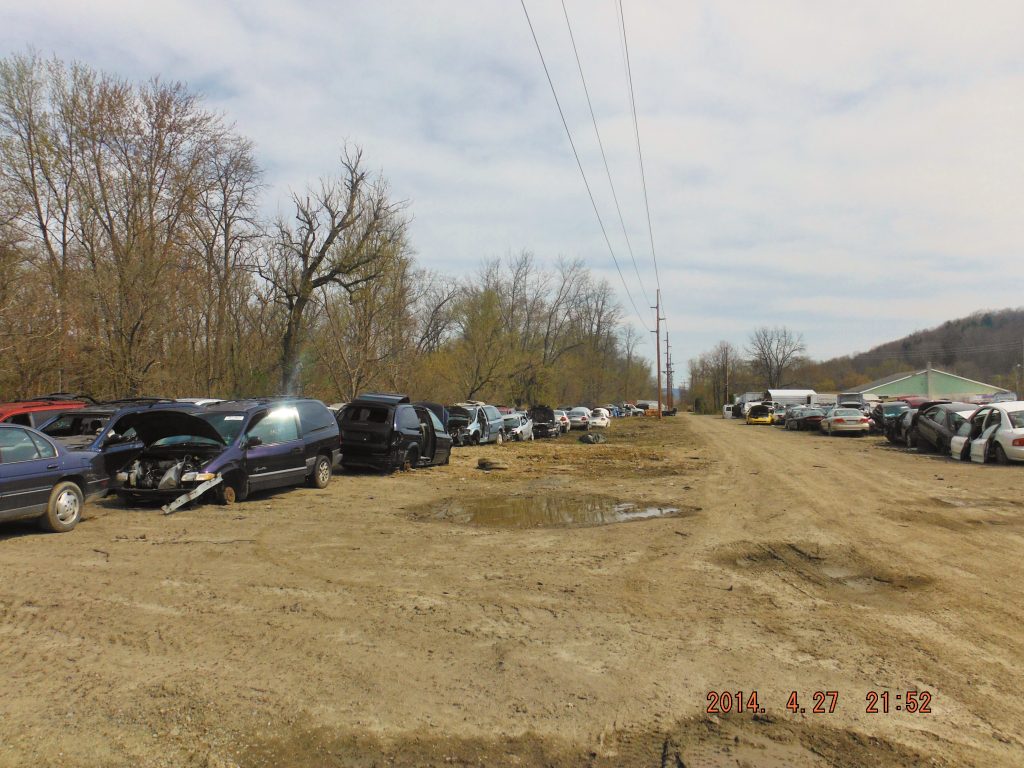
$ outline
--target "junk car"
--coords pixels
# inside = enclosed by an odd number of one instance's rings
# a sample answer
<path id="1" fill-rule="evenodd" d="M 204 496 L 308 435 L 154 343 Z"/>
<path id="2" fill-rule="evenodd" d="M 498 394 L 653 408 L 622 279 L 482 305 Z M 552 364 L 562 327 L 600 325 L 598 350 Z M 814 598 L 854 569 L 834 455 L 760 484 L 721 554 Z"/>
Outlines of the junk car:
<path id="1" fill-rule="evenodd" d="M 55 414 L 73 409 L 85 407 L 90 398 L 62 393 L 57 393 L 30 399 L 0 404 L 0 422 L 38 428 L 53 418 Z"/>
<path id="2" fill-rule="evenodd" d="M 913 434 L 912 441 L 919 449 L 929 448 L 947 456 L 950 452 L 951 440 L 958 432 L 962 424 L 969 419 L 976 410 L 977 406 L 960 402 L 934 404 L 919 411 L 913 422 L 912 430 Z"/>
<path id="3" fill-rule="evenodd" d="M 955 459 L 980 463 L 992 461 L 1002 464 L 1024 461 L 1024 402 L 1018 401 L 991 403 L 979 409 L 961 425 L 956 435 L 951 439 L 950 454 Z"/>
<path id="4" fill-rule="evenodd" d="M 516 413 L 504 416 L 505 439 L 515 441 L 534 440 L 533 421 L 527 416 L 520 413 Z"/>
<path id="5" fill-rule="evenodd" d="M 533 422 L 533 432 L 536 437 L 557 437 L 562 433 L 563 429 L 561 420 L 554 409 L 544 405 L 541 405 L 533 407 L 530 411 L 529 415 Z"/>
<path id="6" fill-rule="evenodd" d="M 390 473 L 405 466 L 411 468 L 449 463 L 453 441 L 434 411 L 424 405 L 410 403 L 409 398 L 402 394 L 363 394 L 348 404 L 339 416 L 341 457 L 341 465 L 346 468 L 368 468 Z"/>
<path id="7" fill-rule="evenodd" d="M 295 398 L 268 398 L 219 402 L 205 408 L 189 410 L 163 408 L 133 413 L 121 418 L 116 427 L 133 431 L 136 442 L 142 444 L 116 474 L 114 489 L 126 501 L 168 501 L 165 512 L 210 492 L 219 502 L 228 504 L 246 499 L 251 492 L 306 483 L 322 489 L 329 483 L 338 455 L 338 426 L 333 415 L 321 401 Z"/>
<path id="8" fill-rule="evenodd" d="M 0 521 L 5 521 L 35 518 L 43 529 L 53 532 L 71 531 L 79 522 L 85 502 L 106 492 L 108 479 L 100 453 L 89 450 L 72 450 L 34 429 L 20 425 L 0 424 Z"/>
<path id="9" fill-rule="evenodd" d="M 500 444 L 503 440 L 504 421 L 502 415 L 496 407 L 479 403 L 460 403 L 449 407 L 449 417 L 448 430 L 456 446 L 475 445 L 493 442 Z"/>

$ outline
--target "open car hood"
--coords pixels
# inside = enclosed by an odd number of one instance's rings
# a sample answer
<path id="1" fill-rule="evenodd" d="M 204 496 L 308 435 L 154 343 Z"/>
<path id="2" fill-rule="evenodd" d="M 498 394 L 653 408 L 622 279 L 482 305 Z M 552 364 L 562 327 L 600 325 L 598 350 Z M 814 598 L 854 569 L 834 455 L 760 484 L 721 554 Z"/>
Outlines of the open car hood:
<path id="1" fill-rule="evenodd" d="M 168 409 L 159 409 L 126 414 L 110 426 L 121 434 L 133 427 L 140 440 L 147 446 L 161 439 L 182 435 L 189 435 L 205 438 L 216 442 L 221 445 L 227 445 L 224 439 L 210 423 L 188 412 Z"/>

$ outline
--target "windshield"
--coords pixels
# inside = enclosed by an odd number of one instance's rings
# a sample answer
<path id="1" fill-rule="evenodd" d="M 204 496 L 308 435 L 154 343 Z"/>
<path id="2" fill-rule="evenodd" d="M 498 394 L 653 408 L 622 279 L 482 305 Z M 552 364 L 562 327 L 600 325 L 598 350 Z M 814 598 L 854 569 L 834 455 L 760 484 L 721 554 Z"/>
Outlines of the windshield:
<path id="1" fill-rule="evenodd" d="M 196 435 L 175 435 L 160 439 L 152 443 L 150 447 L 165 447 L 177 445 L 191 445 L 196 444 L 210 446 L 222 446 L 219 442 L 208 437 Z"/>
<path id="2" fill-rule="evenodd" d="M 216 412 L 199 415 L 199 417 L 211 424 L 223 438 L 225 443 L 231 444 L 239 435 L 245 420 L 244 412 Z M 202 442 L 206 444 L 216 444 L 215 442 L 206 438 L 195 438 L 189 437 L 185 442 Z M 170 444 L 161 439 L 154 445 Z M 178 441 L 178 435 L 173 438 L 167 438 L 167 440 Z"/>
<path id="3" fill-rule="evenodd" d="M 887 416 L 894 415 L 901 413 L 909 408 L 908 404 L 902 403 L 897 404 L 888 404 L 883 406 L 883 414 Z"/>
<path id="4" fill-rule="evenodd" d="M 505 426 L 514 428 L 520 426 L 520 422 L 518 417 L 505 417 L 504 422 Z"/>

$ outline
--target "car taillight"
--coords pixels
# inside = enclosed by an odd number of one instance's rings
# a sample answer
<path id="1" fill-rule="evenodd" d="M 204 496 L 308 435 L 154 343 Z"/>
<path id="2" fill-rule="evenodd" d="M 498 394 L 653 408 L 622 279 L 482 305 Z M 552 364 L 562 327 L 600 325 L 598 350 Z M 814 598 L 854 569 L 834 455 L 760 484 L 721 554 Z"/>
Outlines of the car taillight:
<path id="1" fill-rule="evenodd" d="M 834 423 L 845 423 L 845 420 L 841 418 L 836 418 L 834 421 Z"/>
<path id="2" fill-rule="evenodd" d="M 1017 447 L 1024 446 L 1024 438 L 1017 438 L 1012 441 L 1012 445 Z"/>
<path id="3" fill-rule="evenodd" d="M 860 421 L 860 423 L 869 423 L 869 419 L 867 418 L 861 418 Z"/>

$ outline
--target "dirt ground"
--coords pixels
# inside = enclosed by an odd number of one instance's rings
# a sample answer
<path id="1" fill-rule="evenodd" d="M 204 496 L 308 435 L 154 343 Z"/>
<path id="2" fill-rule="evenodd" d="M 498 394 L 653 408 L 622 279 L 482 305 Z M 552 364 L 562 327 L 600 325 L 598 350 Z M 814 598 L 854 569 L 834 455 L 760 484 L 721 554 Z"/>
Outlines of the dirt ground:
<path id="1" fill-rule="evenodd" d="M 583 445 L 572 439 L 457 450 L 450 466 L 381 476 L 337 475 L 325 491 L 303 488 L 255 498 L 230 507 L 203 505 L 169 517 L 107 501 L 93 504 L 77 531 L 45 536 L 24 525 L 0 526 L 0 766 L 640 766 L 1019 766 L 1024 764 L 1024 606 L 1021 601 L 1024 468 L 966 465 L 890 447 L 880 438 L 830 438 L 704 417 L 614 421 L 604 445 Z M 513 529 L 436 519 L 447 502 L 517 497 L 584 501 L 584 497 L 679 508 L 679 516 L 590 527 Z M 757 692 L 758 712 L 707 714 L 709 691 Z M 931 714 L 896 711 L 909 689 L 930 692 Z M 837 691 L 835 712 L 812 713 L 815 691 Z M 889 691 L 890 713 L 866 714 L 866 696 Z M 484 473 L 474 467 L 481 456 L 507 462 L 508 470 Z M 794 690 L 805 713 L 786 710 Z"/>

